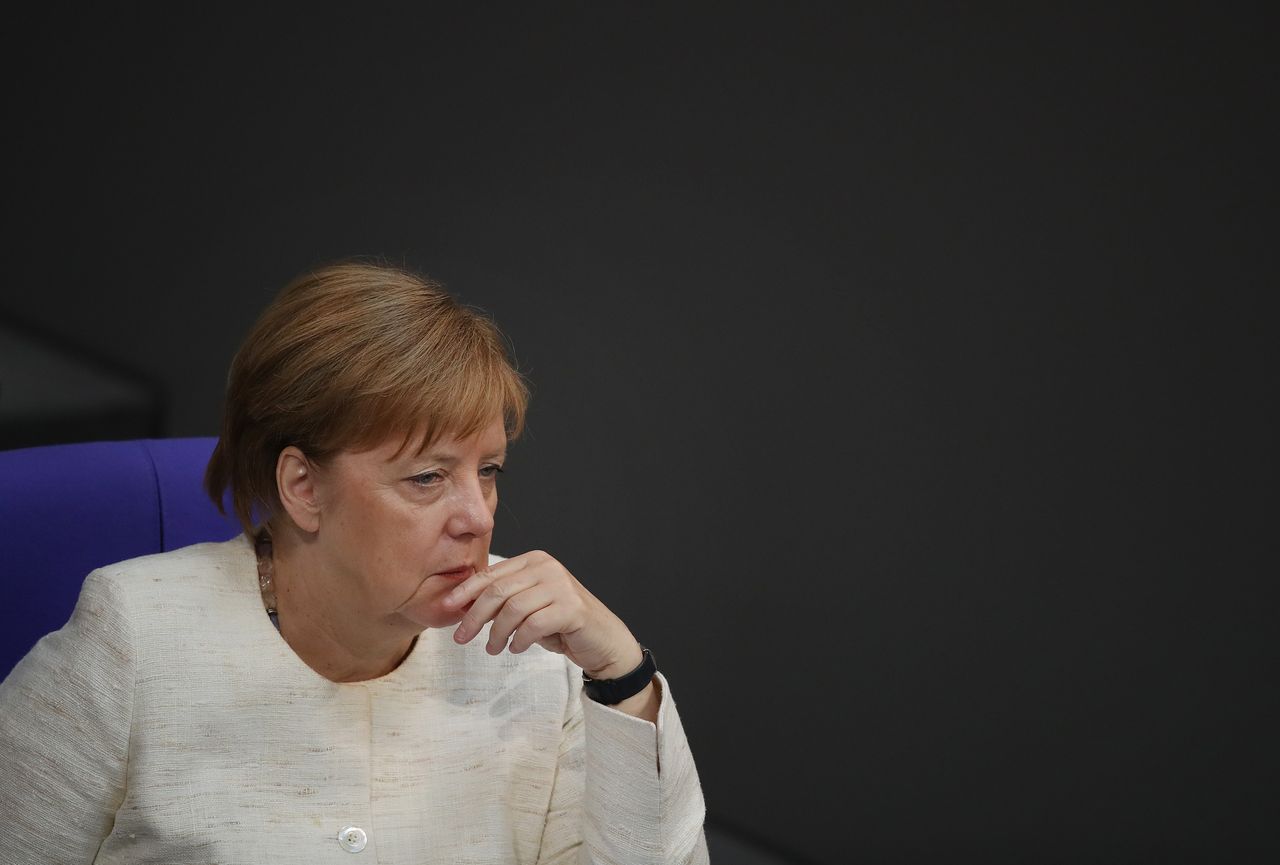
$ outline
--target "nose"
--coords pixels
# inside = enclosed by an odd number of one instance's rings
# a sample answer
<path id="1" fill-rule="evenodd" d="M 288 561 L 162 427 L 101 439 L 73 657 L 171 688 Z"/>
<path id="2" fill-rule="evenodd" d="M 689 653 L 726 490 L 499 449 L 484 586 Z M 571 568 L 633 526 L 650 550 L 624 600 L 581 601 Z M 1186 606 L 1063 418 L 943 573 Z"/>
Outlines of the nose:
<path id="1" fill-rule="evenodd" d="M 478 536 L 490 533 L 494 526 L 494 519 L 486 493 L 480 483 L 462 484 L 454 488 L 447 528 L 451 536 L 458 537 L 469 535 Z"/>

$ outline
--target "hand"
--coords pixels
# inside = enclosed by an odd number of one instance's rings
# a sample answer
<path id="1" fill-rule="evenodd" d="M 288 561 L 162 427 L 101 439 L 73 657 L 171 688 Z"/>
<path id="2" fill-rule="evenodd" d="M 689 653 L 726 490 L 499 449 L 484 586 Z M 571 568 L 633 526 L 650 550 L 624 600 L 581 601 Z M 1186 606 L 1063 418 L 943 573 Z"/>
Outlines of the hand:
<path id="1" fill-rule="evenodd" d="M 640 646 L 625 624 L 591 593 L 559 562 L 543 551 L 532 551 L 503 561 L 473 575 L 447 594 L 442 604 L 448 609 L 461 609 L 475 599 L 455 631 L 454 640 L 464 645 L 478 634 L 486 621 L 493 620 L 486 651 L 496 656 L 510 641 L 510 652 L 521 653 L 535 642 L 547 650 L 564 654 L 593 678 L 607 679 L 622 676 L 634 669 L 643 658 Z"/>

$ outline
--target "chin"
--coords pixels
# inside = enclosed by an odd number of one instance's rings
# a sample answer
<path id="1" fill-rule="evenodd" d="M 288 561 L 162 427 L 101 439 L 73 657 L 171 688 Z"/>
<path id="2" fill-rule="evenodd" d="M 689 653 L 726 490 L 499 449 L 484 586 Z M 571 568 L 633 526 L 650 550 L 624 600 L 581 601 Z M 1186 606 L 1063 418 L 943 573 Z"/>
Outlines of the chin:
<path id="1" fill-rule="evenodd" d="M 449 610 L 442 607 L 440 598 L 436 598 L 420 606 L 405 608 L 401 612 L 406 619 L 423 628 L 442 628 L 455 626 L 461 622 L 466 613 L 470 608 L 470 604 L 458 610 Z"/>

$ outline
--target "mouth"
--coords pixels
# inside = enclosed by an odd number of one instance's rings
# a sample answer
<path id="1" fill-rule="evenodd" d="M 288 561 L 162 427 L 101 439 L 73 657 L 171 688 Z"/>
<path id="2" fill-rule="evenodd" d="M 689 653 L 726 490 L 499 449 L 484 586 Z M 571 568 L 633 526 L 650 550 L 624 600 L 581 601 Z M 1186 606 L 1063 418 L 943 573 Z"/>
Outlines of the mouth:
<path id="1" fill-rule="evenodd" d="M 436 573 L 432 576 L 438 576 L 449 580 L 462 581 L 471 576 L 475 571 L 474 567 L 470 565 L 463 565 L 458 567 Z"/>

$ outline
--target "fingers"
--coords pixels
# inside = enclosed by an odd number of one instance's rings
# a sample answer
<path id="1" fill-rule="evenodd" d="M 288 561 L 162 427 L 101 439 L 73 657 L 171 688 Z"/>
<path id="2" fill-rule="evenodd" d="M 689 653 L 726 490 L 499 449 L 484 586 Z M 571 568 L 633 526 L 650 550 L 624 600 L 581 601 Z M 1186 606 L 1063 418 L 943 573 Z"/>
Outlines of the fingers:
<path id="1" fill-rule="evenodd" d="M 467 610 L 454 633 L 455 643 L 466 643 L 479 634 L 486 622 L 492 620 L 486 650 L 491 654 L 499 654 L 511 639 L 511 652 L 524 652 L 533 642 L 561 647 L 559 634 L 567 629 L 581 627 L 583 600 L 575 592 L 576 581 L 557 561 L 542 551 L 534 551 L 501 562 L 484 572 L 478 572 L 455 588 L 443 601 L 445 607 Z"/>
<path id="2" fill-rule="evenodd" d="M 535 586 L 512 597 L 506 602 L 493 620 L 486 648 L 488 654 L 499 654 L 506 646 L 513 633 L 523 630 L 525 638 L 537 628 L 537 623 L 545 623 L 554 617 L 549 609 L 557 600 L 557 593 L 546 586 Z M 546 635 L 538 632 L 528 643 Z M 526 624 L 536 615 L 533 625 L 526 629 Z M 511 651 L 516 652 L 518 647 L 514 642 Z"/>
<path id="3" fill-rule="evenodd" d="M 553 637 L 557 646 L 559 642 L 558 634 L 566 628 L 562 611 L 554 606 L 548 606 L 536 611 L 527 617 L 515 632 L 509 647 L 510 652 L 518 654 L 523 652 L 535 643 L 542 642 L 545 638 Z M 557 651 L 556 646 L 546 646 Z"/>
<path id="4" fill-rule="evenodd" d="M 538 574 L 527 568 L 496 576 L 488 575 L 480 580 L 478 574 L 470 578 L 476 581 L 475 585 L 468 587 L 455 603 L 461 608 L 466 605 L 468 598 L 475 598 L 454 633 L 455 642 L 465 643 L 478 634 L 485 623 L 496 616 L 512 600 L 538 583 Z M 526 614 L 536 608 L 525 610 Z"/>
<path id="5" fill-rule="evenodd" d="M 618 662 L 638 644 L 623 622 L 594 597 L 565 567 L 543 551 L 533 551 L 498 563 L 483 572 L 476 573 L 455 588 L 441 601 L 446 608 L 465 610 L 454 633 L 454 641 L 464 645 L 480 633 L 486 622 L 492 621 L 485 651 L 498 655 L 508 646 L 513 655 L 526 651 L 533 644 L 564 655 L 584 670 L 603 671 L 620 667 Z M 622 672 L 632 667 L 623 665 Z"/>
<path id="6" fill-rule="evenodd" d="M 526 568 L 529 562 L 522 557 L 514 557 L 497 563 L 472 575 L 449 592 L 442 601 L 443 605 L 450 608 L 459 609 L 463 607 L 493 582 L 501 577 L 514 574 Z"/>

